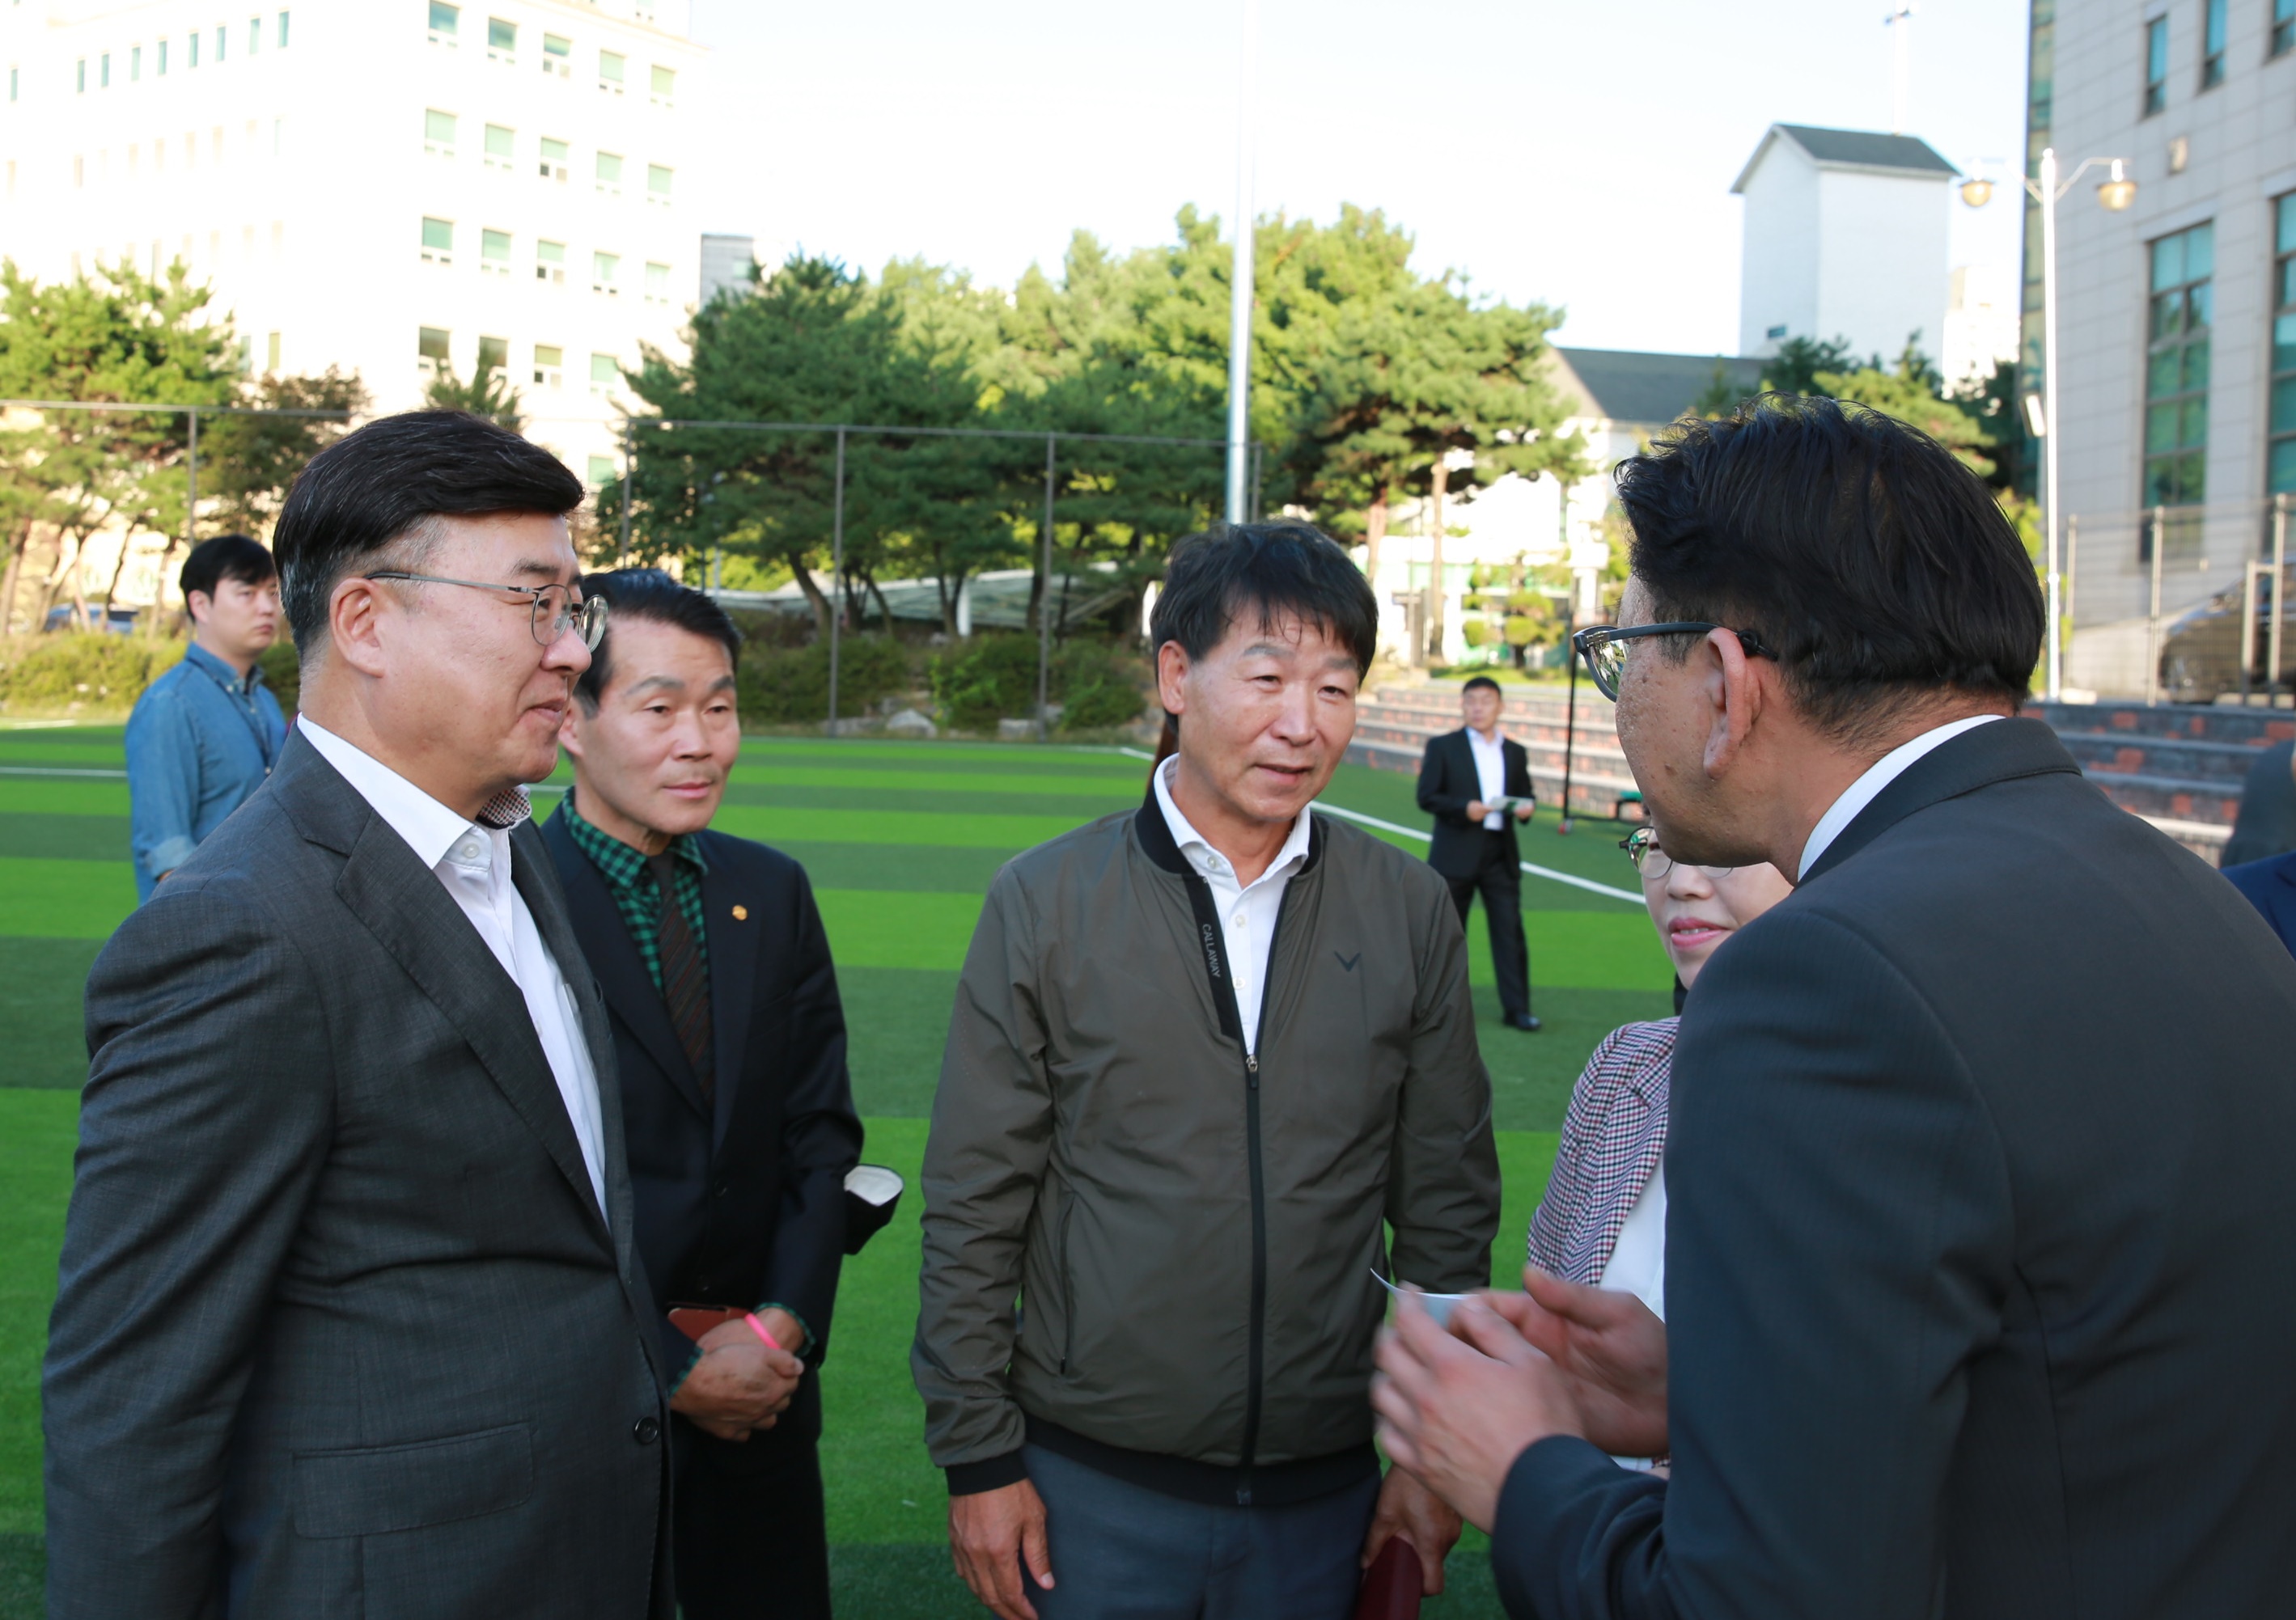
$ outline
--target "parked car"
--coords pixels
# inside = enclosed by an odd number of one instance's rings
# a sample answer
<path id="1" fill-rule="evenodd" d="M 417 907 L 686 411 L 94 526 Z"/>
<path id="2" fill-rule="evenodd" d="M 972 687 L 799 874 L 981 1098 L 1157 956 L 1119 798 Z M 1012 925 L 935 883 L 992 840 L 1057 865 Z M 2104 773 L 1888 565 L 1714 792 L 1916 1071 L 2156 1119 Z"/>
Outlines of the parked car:
<path id="1" fill-rule="evenodd" d="M 2162 697 L 2176 702 L 2210 703 L 2222 695 L 2242 691 L 2241 640 L 2243 587 L 2233 586 L 2165 623 L 2161 639 L 2159 672 Z M 2296 604 L 2288 601 L 2289 589 L 2275 593 L 2269 571 L 2259 577 L 2252 657 L 2247 684 L 2250 691 L 2263 692 L 2269 684 L 2270 630 L 2276 595 L 2282 610 L 2283 682 L 2296 679 Z M 2296 589 L 2296 563 L 2284 571 L 2284 585 Z"/>
<path id="2" fill-rule="evenodd" d="M 52 632 L 82 628 L 127 635 L 134 631 L 142 609 L 89 603 L 84 621 L 78 609 L 69 603 L 50 610 L 45 618 L 43 629 Z"/>

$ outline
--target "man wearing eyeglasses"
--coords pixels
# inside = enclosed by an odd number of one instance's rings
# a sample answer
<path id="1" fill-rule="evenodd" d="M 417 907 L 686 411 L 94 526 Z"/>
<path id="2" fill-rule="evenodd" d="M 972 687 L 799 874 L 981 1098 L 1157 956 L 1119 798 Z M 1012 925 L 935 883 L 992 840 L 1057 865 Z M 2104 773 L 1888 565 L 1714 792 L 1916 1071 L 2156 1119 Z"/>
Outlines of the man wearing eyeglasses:
<path id="1" fill-rule="evenodd" d="M 301 660 L 301 718 L 266 783 L 113 936 L 87 986 L 90 1072 L 44 1382 L 49 1613 L 55 1617 L 130 1614 L 667 1615 L 664 1410 L 657 1322 L 636 1255 L 611 1032 L 524 790 L 555 767 L 559 726 L 604 619 L 583 595 L 565 519 L 584 491 L 550 454 L 475 416 L 433 411 L 381 419 L 315 456 L 291 487 L 275 535 L 284 604 Z"/>

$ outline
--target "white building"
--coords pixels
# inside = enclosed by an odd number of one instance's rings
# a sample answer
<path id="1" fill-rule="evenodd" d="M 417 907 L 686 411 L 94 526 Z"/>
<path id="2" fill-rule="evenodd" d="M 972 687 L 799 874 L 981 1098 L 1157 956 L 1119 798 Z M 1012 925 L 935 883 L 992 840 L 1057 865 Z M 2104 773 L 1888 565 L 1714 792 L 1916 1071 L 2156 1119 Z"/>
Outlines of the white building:
<path id="1" fill-rule="evenodd" d="M 1894 358 L 1916 331 L 1924 350 L 1935 356 L 1943 339 L 1947 303 L 1950 186 L 1957 171 L 1923 141 L 1912 136 L 1772 124 L 1731 189 L 1744 198 L 1740 351 L 1746 356 L 1773 356 L 1784 339 L 1848 340 L 1855 354 Z"/>
<path id="2" fill-rule="evenodd" d="M 442 364 L 465 378 L 498 366 L 522 392 L 530 433 L 594 481 L 614 473 L 619 366 L 638 364 L 642 341 L 668 349 L 700 284 L 699 242 L 686 171 L 692 110 L 706 53 L 686 37 L 686 0 L 307 0 L 226 11 L 189 0 L 14 0 L 0 15 L 8 101 L 0 107 L 0 168 L 6 186 L 0 251 L 44 281 L 126 259 L 154 274 L 180 259 L 235 321 L 243 364 L 253 372 L 357 372 L 381 412 L 411 407 Z"/>
<path id="3" fill-rule="evenodd" d="M 2152 546 L 2146 509 L 2165 508 L 2160 597 L 2164 617 L 2242 585 L 2243 564 L 2267 551 L 2271 498 L 2296 493 L 2296 8 L 2286 0 L 2149 0 L 2140 8 L 2102 0 L 2057 0 L 2052 17 L 2037 8 L 2030 71 L 2029 160 L 2054 145 L 2068 174 L 2086 159 L 2124 159 L 2138 190 L 2125 212 L 2100 208 L 2092 170 L 2058 207 L 2058 298 L 2061 499 L 2070 534 L 2071 639 L 2067 652 L 2066 684 L 2118 695 L 2143 695 L 2151 656 Z M 2028 369 L 2039 364 L 2040 266 L 2037 233 L 2028 228 L 2025 303 Z"/>

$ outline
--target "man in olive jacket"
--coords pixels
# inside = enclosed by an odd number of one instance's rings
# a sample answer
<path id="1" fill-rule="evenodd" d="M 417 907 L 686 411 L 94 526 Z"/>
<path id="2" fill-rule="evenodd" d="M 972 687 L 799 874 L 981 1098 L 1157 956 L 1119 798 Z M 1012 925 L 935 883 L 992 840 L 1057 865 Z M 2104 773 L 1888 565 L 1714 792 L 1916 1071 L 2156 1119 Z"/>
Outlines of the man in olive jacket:
<path id="1" fill-rule="evenodd" d="M 1347 1612 L 1362 1563 L 1398 1533 L 1419 1550 L 1433 1592 L 1459 1523 L 1408 1475 L 1380 1479 L 1366 1395 L 1384 1296 L 1374 1271 L 1442 1293 L 1484 1287 L 1499 1207 L 1488 1080 L 1477 1049 L 1462 929 L 1442 879 L 1399 850 L 1307 809 L 1342 757 L 1374 642 L 1375 602 L 1339 547 L 1312 528 L 1282 524 L 1219 530 L 1177 552 L 1153 619 L 1160 697 L 1178 734 L 1140 810 L 1106 817 L 1015 859 L 992 885 L 958 989 L 925 1161 L 922 1311 L 913 1360 L 933 1458 L 948 1474 L 953 1551 L 975 1594 L 1007 1620 L 1160 1612 L 1326 1619 Z"/>

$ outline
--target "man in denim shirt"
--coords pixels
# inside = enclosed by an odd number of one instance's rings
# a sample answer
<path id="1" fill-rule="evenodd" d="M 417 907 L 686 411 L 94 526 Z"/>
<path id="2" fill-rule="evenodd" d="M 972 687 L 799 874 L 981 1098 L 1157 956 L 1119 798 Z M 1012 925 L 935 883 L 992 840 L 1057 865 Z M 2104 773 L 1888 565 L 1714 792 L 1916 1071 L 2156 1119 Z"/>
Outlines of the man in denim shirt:
<path id="1" fill-rule="evenodd" d="M 284 743 L 287 724 L 256 662 L 277 636 L 280 603 L 275 567 L 268 552 L 246 535 L 229 535 L 205 541 L 191 551 L 179 580 L 194 629 L 184 659 L 147 687 L 130 717 L 125 738 L 131 801 L 131 838 L 140 902 L 264 781 Z"/>

